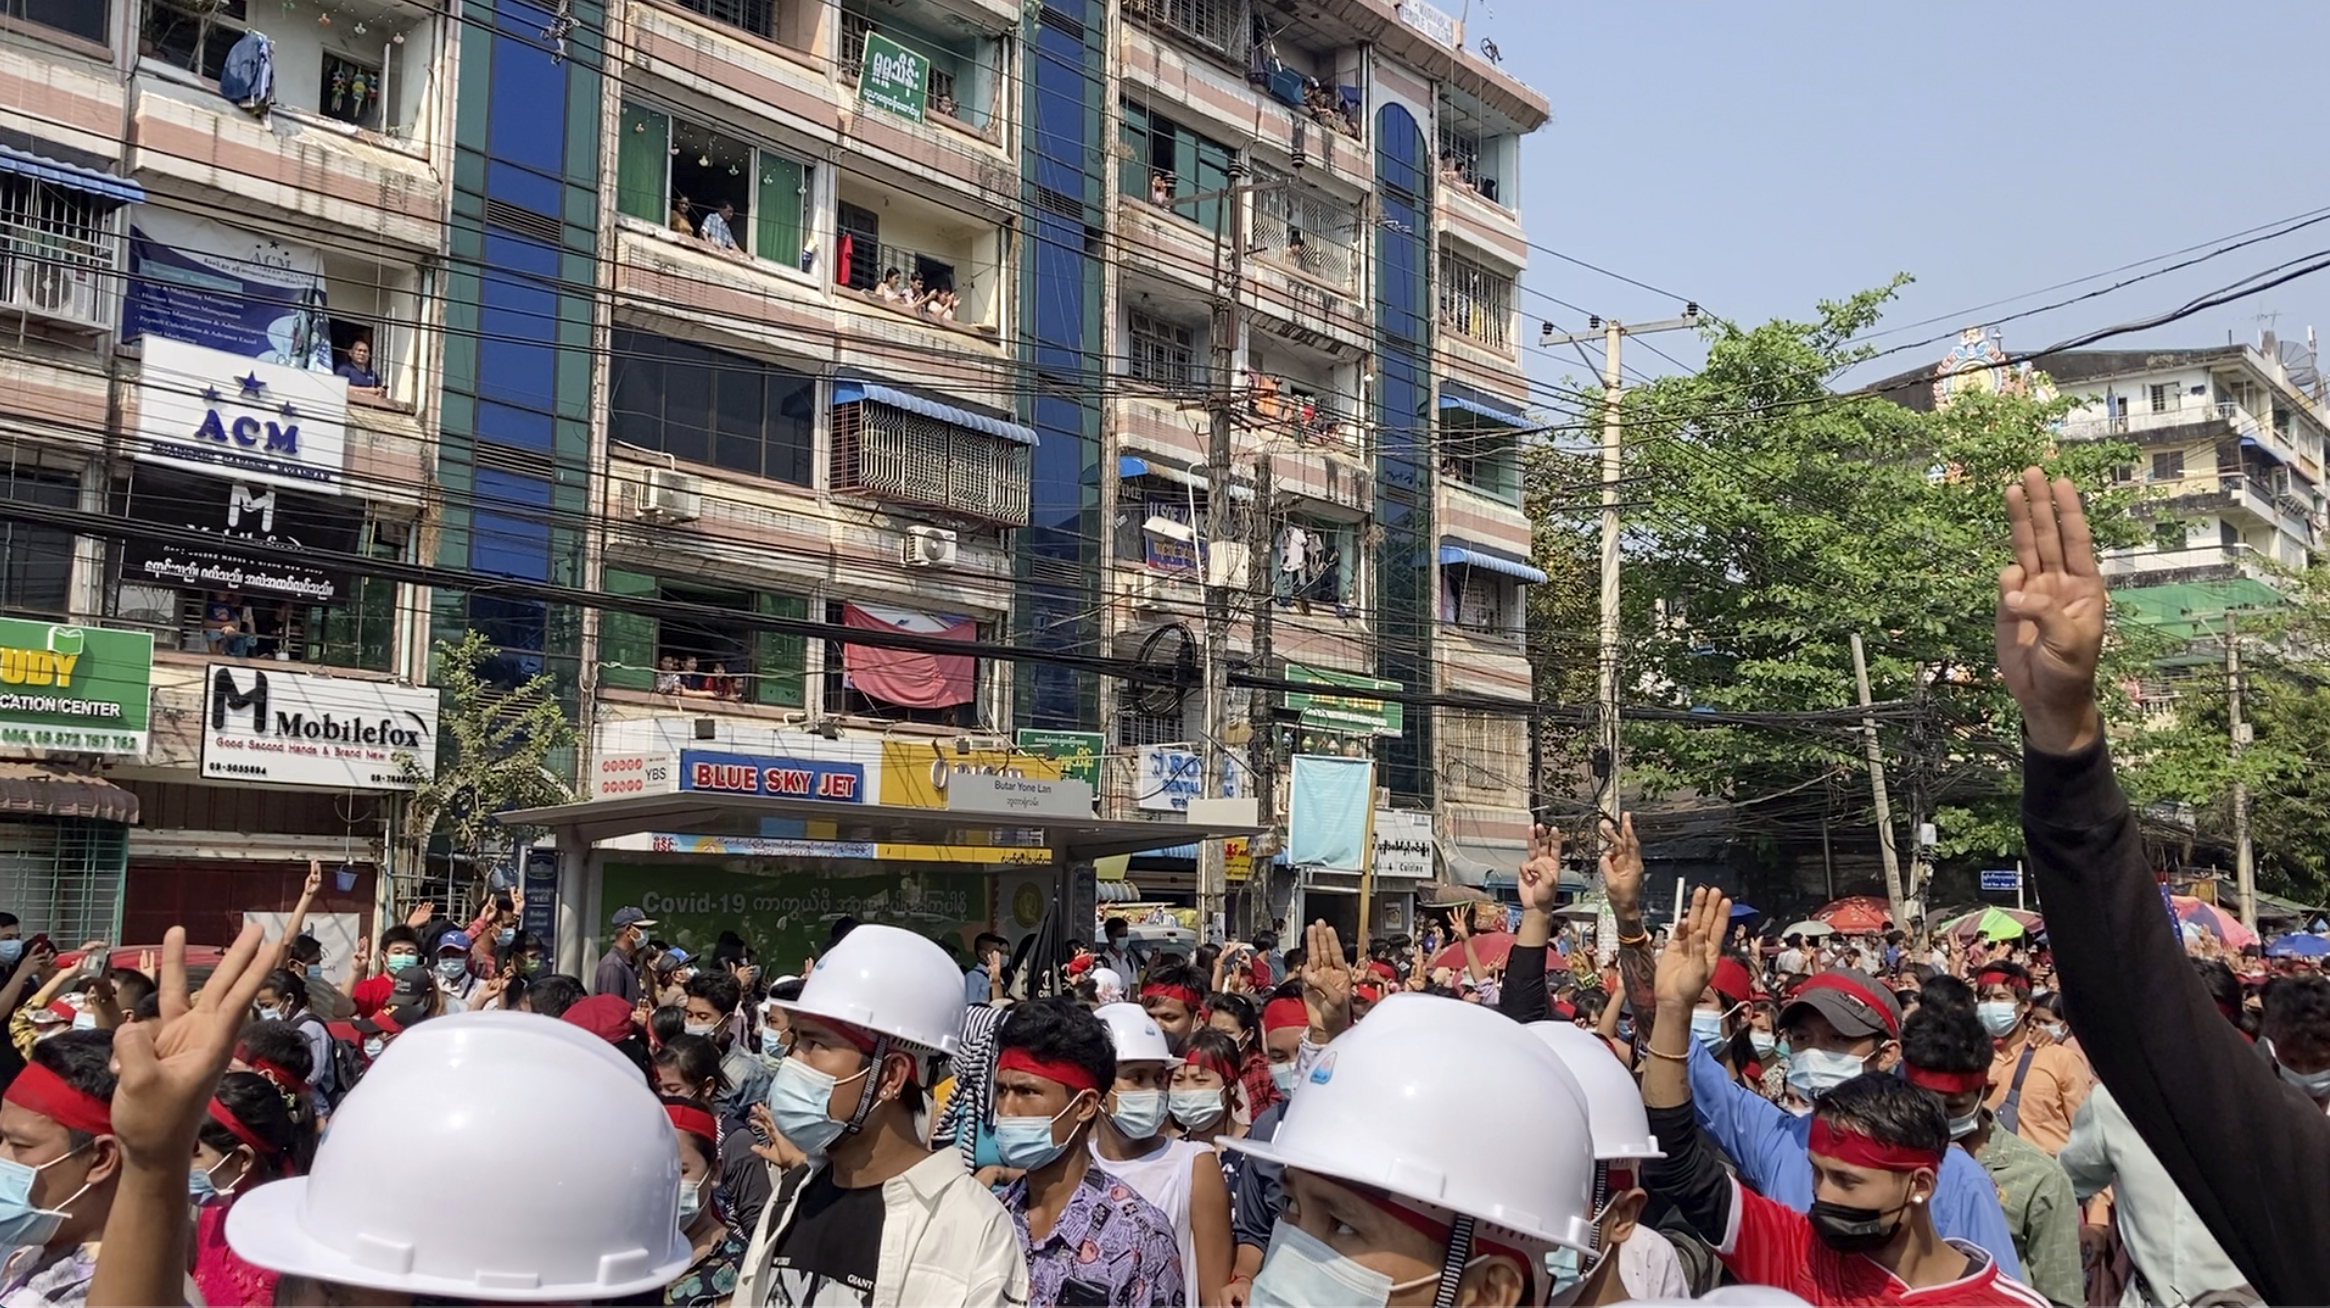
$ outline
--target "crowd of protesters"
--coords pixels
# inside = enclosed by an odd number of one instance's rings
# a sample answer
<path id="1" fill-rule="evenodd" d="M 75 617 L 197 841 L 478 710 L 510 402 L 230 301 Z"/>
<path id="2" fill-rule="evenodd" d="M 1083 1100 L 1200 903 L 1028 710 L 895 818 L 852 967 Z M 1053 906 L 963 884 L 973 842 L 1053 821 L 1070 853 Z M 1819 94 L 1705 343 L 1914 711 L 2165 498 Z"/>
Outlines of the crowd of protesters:
<path id="1" fill-rule="evenodd" d="M 1181 954 L 1141 948 L 1122 919 L 1041 973 L 1002 936 L 979 934 L 967 972 L 937 943 L 892 925 L 837 920 L 799 975 L 765 976 L 749 943 L 730 933 L 697 954 L 663 943 L 646 912 L 619 907 L 589 980 L 556 972 L 513 895 L 452 921 L 425 902 L 355 958 L 342 994 L 303 924 L 320 869 L 278 940 L 248 926 L 206 974 L 190 974 L 182 931 L 135 959 L 90 943 L 74 958 L 0 914 L 0 1009 L 11 1014 L 0 1066 L 0 1306 L 586 1302 L 873 1308 L 943 1305 L 1425 1306 L 1678 1302 L 2032 1305 L 2330 1303 L 2330 979 L 2300 967 L 2248 988 L 2224 958 L 2191 959 L 2162 906 L 2094 704 L 2104 595 L 2075 495 L 2032 472 L 2008 497 L 2017 561 L 1999 580 L 1999 669 L 2024 710 L 2026 850 L 2047 912 L 2045 938 L 1963 948 L 1909 925 L 1863 938 L 1743 940 L 1721 892 L 1695 890 L 1661 932 L 1644 920 L 1640 845 L 1624 817 L 1601 830 L 1602 933 L 1562 924 L 1560 836 L 1541 828 L 1516 876 L 1519 919 L 1494 951 L 1471 907 L 1411 938 L 1347 945 L 1327 923 Z"/>

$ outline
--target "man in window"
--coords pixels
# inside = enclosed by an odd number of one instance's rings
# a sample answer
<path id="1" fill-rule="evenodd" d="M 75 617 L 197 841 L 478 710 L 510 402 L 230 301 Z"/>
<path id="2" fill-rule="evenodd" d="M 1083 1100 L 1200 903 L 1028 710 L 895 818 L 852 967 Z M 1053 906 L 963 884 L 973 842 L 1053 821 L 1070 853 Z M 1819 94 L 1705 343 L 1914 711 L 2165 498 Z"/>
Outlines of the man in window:
<path id="1" fill-rule="evenodd" d="M 348 348 L 345 359 L 335 369 L 335 374 L 348 380 L 350 393 L 384 399 L 386 388 L 371 367 L 371 343 L 369 337 L 361 335 L 353 340 Z"/>
<path id="2" fill-rule="evenodd" d="M 725 251 L 737 251 L 739 246 L 731 231 L 731 224 L 736 216 L 732 202 L 722 201 L 716 212 L 703 218 L 701 234 L 703 239 L 717 249 Z"/>

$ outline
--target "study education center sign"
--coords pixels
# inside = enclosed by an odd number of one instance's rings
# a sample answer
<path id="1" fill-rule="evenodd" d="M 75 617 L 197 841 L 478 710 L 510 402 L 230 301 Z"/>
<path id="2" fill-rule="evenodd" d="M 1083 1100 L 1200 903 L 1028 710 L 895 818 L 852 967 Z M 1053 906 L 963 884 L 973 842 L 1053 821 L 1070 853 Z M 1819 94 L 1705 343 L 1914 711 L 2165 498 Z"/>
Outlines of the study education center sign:
<path id="1" fill-rule="evenodd" d="M 1404 712 L 1401 703 L 1364 696 L 1363 691 L 1400 691 L 1402 683 L 1355 674 L 1311 668 L 1289 663 L 1284 671 L 1288 681 L 1316 684 L 1322 689 L 1306 692 L 1288 691 L 1285 707 L 1298 712 L 1301 726 L 1313 730 L 1396 737 L 1404 733 Z"/>
<path id="2" fill-rule="evenodd" d="M 151 688 L 152 639 L 149 634 L 0 618 L 0 747 L 141 757 L 147 749 Z"/>

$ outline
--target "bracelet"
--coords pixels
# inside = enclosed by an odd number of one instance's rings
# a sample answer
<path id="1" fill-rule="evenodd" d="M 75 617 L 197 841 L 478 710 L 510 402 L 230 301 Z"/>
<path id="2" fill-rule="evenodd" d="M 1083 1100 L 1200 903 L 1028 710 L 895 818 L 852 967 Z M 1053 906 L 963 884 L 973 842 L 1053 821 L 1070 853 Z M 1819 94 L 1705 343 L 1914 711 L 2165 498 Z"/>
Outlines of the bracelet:
<path id="1" fill-rule="evenodd" d="M 1688 1063 L 1687 1054 L 1671 1054 L 1645 1044 L 1641 1051 L 1652 1056 L 1680 1063 Z"/>
<path id="2" fill-rule="evenodd" d="M 1632 936 L 1620 934 L 1618 940 L 1619 946 L 1627 946 L 1648 944 L 1650 937 L 1646 932 Z"/>

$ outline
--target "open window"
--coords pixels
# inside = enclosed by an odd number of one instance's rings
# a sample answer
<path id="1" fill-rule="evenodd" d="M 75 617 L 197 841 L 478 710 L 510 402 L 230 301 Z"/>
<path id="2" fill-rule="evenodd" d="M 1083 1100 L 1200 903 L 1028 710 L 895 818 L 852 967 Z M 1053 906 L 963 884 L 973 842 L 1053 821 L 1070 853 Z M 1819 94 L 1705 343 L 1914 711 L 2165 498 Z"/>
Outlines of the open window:
<path id="1" fill-rule="evenodd" d="M 101 44 L 110 43 L 113 0 L 0 0 L 0 17 L 37 26 L 86 41 Z"/>
<path id="2" fill-rule="evenodd" d="M 1437 297 L 1439 325 L 1444 329 L 1499 350 L 1509 349 L 1513 342 L 1513 277 L 1443 248 L 1439 259 Z"/>
<path id="3" fill-rule="evenodd" d="M 863 295 L 865 302 L 930 322 L 985 332 L 1000 329 L 1004 304 L 1006 235 L 1001 227 L 967 220 L 964 213 L 886 184 L 843 172 L 839 177 L 835 234 L 836 275 L 841 284 Z"/>
<path id="4" fill-rule="evenodd" d="M 964 18 L 936 5 L 905 6 L 873 0 L 841 0 L 836 61 L 845 79 L 853 82 L 858 77 L 868 35 L 877 33 L 928 60 L 924 113 L 983 132 L 993 117 L 1000 82 L 1001 41 Z"/>
<path id="5" fill-rule="evenodd" d="M 618 209 L 625 215 L 662 226 L 710 246 L 803 271 L 813 271 L 815 260 L 811 240 L 813 165 L 787 153 L 643 103 L 624 102 L 618 154 Z"/>
<path id="6" fill-rule="evenodd" d="M 1120 146 L 1120 192 L 1146 201 L 1210 231 L 1227 231 L 1221 206 L 1227 202 L 1235 150 L 1143 104 L 1126 99 L 1121 105 Z"/>
<path id="7" fill-rule="evenodd" d="M 141 57 L 174 67 L 212 84 L 218 81 L 234 46 L 252 29 L 269 38 L 274 104 L 390 136 L 409 135 L 427 94 L 427 27 L 437 20 L 436 6 L 421 0 L 336 0 L 328 12 L 291 14 L 277 22 L 272 0 L 143 0 L 139 34 Z"/>
<path id="8" fill-rule="evenodd" d="M 1509 404 L 1452 381 L 1440 383 L 1437 414 L 1441 472 L 1446 477 L 1482 495 L 1516 506 L 1521 502 L 1520 441 L 1529 424 L 1527 417 Z"/>
<path id="9" fill-rule="evenodd" d="M 1272 594 L 1281 607 L 1294 606 L 1305 614 L 1324 609 L 1344 617 L 1351 617 L 1360 556 L 1356 549 L 1356 533 L 1351 523 L 1291 513 L 1279 527 L 1272 548 Z"/>
<path id="10" fill-rule="evenodd" d="M 608 608 L 601 616 L 599 679 L 602 686 L 650 692 L 683 700 L 726 701 L 796 708 L 805 707 L 806 640 L 804 636 L 773 631 L 726 614 L 806 619 L 809 602 L 802 597 L 722 585 L 708 580 L 669 578 L 611 565 L 602 572 L 602 589 L 610 596 L 641 597 L 717 610 L 690 617 L 651 617 Z"/>
<path id="11" fill-rule="evenodd" d="M 1544 583 L 1547 575 L 1524 560 L 1484 545 L 1449 539 L 1443 541 L 1438 552 L 1440 570 L 1439 620 L 1487 635 L 1519 637 L 1524 625 L 1523 586 Z"/>
<path id="12" fill-rule="evenodd" d="M 972 728 L 980 725 L 979 692 L 984 662 L 971 650 L 983 636 L 979 623 L 971 617 L 858 601 L 835 601 L 826 605 L 826 621 L 867 631 L 896 631 L 962 642 L 966 652 L 961 655 L 933 655 L 837 641 L 825 642 L 824 706 L 829 714 Z"/>

